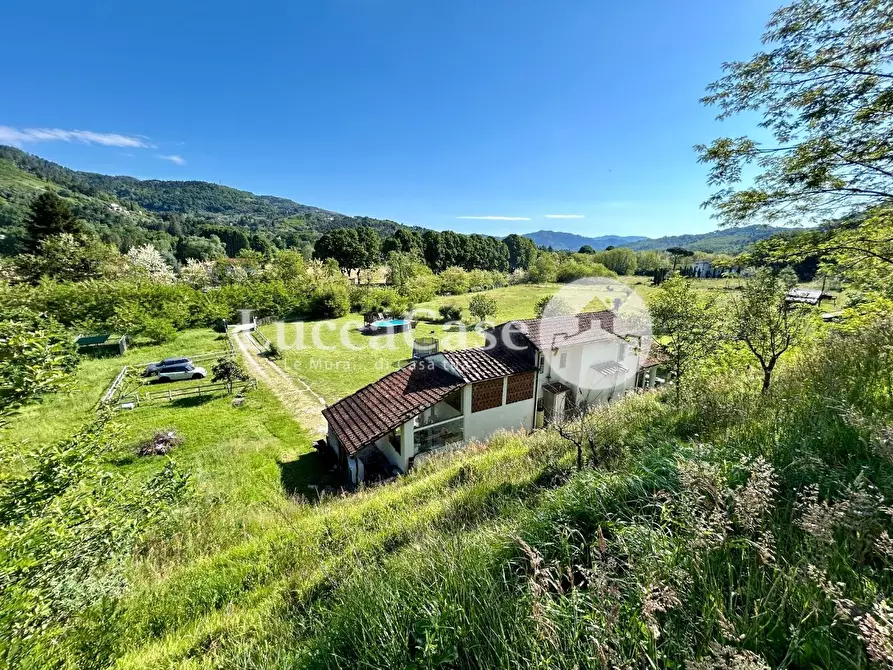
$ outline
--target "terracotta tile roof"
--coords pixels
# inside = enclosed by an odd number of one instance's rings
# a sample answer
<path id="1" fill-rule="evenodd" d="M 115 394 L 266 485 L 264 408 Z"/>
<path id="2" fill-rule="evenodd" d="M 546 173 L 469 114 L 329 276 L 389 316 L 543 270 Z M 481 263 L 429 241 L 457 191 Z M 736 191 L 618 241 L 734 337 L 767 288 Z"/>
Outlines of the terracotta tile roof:
<path id="1" fill-rule="evenodd" d="M 466 382 L 472 383 L 531 371 L 535 369 L 534 365 L 523 360 L 509 350 L 503 347 L 479 347 L 470 349 L 442 352 L 443 356 L 460 374 Z"/>
<path id="2" fill-rule="evenodd" d="M 354 454 L 362 447 L 376 440 L 428 407 L 437 403 L 453 391 L 465 385 L 463 380 L 439 368 L 418 361 L 390 374 L 350 395 L 323 410 L 323 415 L 348 454 Z"/>
<path id="3" fill-rule="evenodd" d="M 590 312 L 569 316 L 559 316 L 537 319 L 517 320 L 507 323 L 526 336 L 539 351 L 546 351 L 556 348 L 607 339 L 615 338 L 615 313 L 606 310 L 597 312 Z"/>
<path id="4" fill-rule="evenodd" d="M 666 350 L 658 341 L 652 341 L 647 355 L 644 361 L 642 362 L 641 367 L 649 367 L 665 363 L 668 357 Z"/>

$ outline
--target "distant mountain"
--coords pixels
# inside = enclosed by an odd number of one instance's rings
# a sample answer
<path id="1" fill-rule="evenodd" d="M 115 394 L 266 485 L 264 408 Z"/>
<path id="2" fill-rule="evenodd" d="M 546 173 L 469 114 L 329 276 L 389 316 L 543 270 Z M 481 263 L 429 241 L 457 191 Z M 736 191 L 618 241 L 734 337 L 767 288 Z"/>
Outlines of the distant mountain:
<path id="1" fill-rule="evenodd" d="M 532 240 L 540 247 L 550 247 L 555 250 L 563 250 L 578 251 L 583 245 L 588 245 L 597 250 L 602 250 L 609 246 L 630 246 L 634 243 L 649 239 L 643 236 L 621 236 L 611 235 L 596 237 L 587 237 L 567 232 L 543 230 L 522 235 Z"/>
<path id="2" fill-rule="evenodd" d="M 776 227 L 763 225 L 753 225 L 705 233 L 662 237 L 653 239 L 642 236 L 611 236 L 587 237 L 559 231 L 539 231 L 523 235 L 542 247 L 550 247 L 555 250 L 577 251 L 585 244 L 596 250 L 604 250 L 607 246 L 626 247 L 636 250 L 664 250 L 674 247 L 682 247 L 694 251 L 733 254 L 739 253 L 752 243 L 780 233 L 794 232 L 800 229 Z"/>
<path id="3" fill-rule="evenodd" d="M 682 247 L 692 251 L 699 251 L 715 253 L 737 254 L 753 243 L 780 233 L 797 232 L 800 228 L 788 228 L 763 225 L 753 225 L 714 231 L 708 233 L 700 234 L 669 236 L 653 239 L 646 238 L 627 246 L 636 250 L 664 250 L 674 247 Z"/>

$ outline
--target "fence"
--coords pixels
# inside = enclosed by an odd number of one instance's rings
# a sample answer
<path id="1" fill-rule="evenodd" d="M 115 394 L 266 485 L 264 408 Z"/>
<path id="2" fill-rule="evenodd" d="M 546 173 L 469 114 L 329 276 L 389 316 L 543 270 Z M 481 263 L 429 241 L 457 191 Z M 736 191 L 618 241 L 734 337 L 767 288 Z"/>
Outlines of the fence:
<path id="1" fill-rule="evenodd" d="M 229 392 L 229 385 L 223 381 L 218 383 L 202 384 L 195 386 L 180 388 L 171 388 L 163 390 L 138 391 L 120 398 L 120 403 L 131 403 L 135 406 L 165 402 L 170 402 L 188 397 L 209 395 L 223 391 Z M 257 380 L 253 378 L 245 382 L 239 382 L 233 385 L 233 392 L 242 392 L 257 388 Z"/>
<path id="2" fill-rule="evenodd" d="M 100 405 L 106 405 L 114 402 L 121 391 L 121 388 L 127 376 L 128 366 L 124 365 L 111 384 L 104 393 L 100 400 Z"/>

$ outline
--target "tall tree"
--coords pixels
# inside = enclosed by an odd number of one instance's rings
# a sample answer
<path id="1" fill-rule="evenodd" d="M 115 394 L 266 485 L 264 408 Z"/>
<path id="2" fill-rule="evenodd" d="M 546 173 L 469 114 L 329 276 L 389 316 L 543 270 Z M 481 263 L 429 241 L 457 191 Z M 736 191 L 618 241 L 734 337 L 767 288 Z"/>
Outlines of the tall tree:
<path id="1" fill-rule="evenodd" d="M 361 270 L 366 269 L 373 268 L 381 262 L 381 240 L 376 230 L 367 226 L 360 226 L 356 230 L 358 245 L 358 255 L 355 259 L 358 281 Z"/>
<path id="2" fill-rule="evenodd" d="M 505 237 L 503 241 L 508 250 L 508 257 L 509 269 L 513 271 L 518 269 L 527 270 L 534 259 L 537 251 L 535 243 L 528 238 L 513 233 Z"/>
<path id="3" fill-rule="evenodd" d="M 651 309 L 654 330 L 666 352 L 666 361 L 675 379 L 677 403 L 679 401 L 688 371 L 710 351 L 716 340 L 717 332 L 717 314 L 712 299 L 702 299 L 694 289 L 690 282 L 677 274 L 661 284 L 660 290 L 656 293 Z"/>
<path id="4" fill-rule="evenodd" d="M 818 219 L 834 215 L 842 208 L 886 203 L 893 195 L 893 41 L 890 37 L 893 21 L 889 2 L 874 0 L 799 0 L 774 12 L 762 39 L 770 48 L 747 61 L 725 64 L 726 76 L 710 85 L 704 103 L 719 106 L 721 120 L 740 113 L 761 112 L 761 126 L 770 132 L 774 143 L 766 146 L 748 137 L 716 139 L 712 144 L 696 146 L 701 161 L 710 164 L 709 183 L 721 188 L 707 202 L 727 225 L 755 219 L 768 220 L 801 216 Z M 738 188 L 748 165 L 760 170 L 751 187 Z"/>
<path id="5" fill-rule="evenodd" d="M 36 197 L 32 203 L 26 223 L 27 229 L 27 250 L 33 253 L 37 252 L 41 241 L 48 237 L 65 233 L 78 233 L 81 229 L 72 211 L 66 202 L 52 191 L 47 189 Z"/>
<path id="6" fill-rule="evenodd" d="M 732 300 L 734 319 L 735 335 L 739 341 L 743 342 L 757 360 L 763 372 L 762 392 L 767 393 L 770 388 L 772 374 L 779 360 L 801 337 L 805 327 L 807 311 L 800 306 L 788 304 L 786 294 L 796 283 L 796 276 L 792 271 L 776 273 L 767 268 L 761 268 L 756 275 L 745 283 L 740 297 Z"/>
<path id="7" fill-rule="evenodd" d="M 390 253 L 394 251 L 413 254 L 418 256 L 422 255 L 423 244 L 422 237 L 418 232 L 404 227 L 399 227 L 392 236 L 384 240 L 382 244 L 382 255 L 386 258 Z"/>

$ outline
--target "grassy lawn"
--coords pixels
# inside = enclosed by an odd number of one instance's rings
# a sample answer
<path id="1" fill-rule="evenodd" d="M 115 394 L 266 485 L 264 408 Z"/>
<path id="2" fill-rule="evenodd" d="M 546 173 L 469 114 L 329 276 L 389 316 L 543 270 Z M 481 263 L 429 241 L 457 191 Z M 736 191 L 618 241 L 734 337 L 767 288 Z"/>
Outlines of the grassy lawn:
<path id="1" fill-rule="evenodd" d="M 171 453 L 178 467 L 190 473 L 203 517 L 180 538 L 184 545 L 177 550 L 178 561 L 193 554 L 216 550 L 275 522 L 278 516 L 270 511 L 293 493 L 305 493 L 308 485 L 320 481 L 319 465 L 307 435 L 269 390 L 262 387 L 250 392 L 243 407 L 232 407 L 231 397 L 221 394 L 189 397 L 117 412 L 111 420 L 121 436 L 122 447 L 110 456 L 109 466 L 123 468 L 140 481 L 165 466 L 166 458 L 136 456 L 137 445 L 159 429 L 173 428 L 184 437 L 184 443 Z M 51 442 L 72 433 L 94 418 L 98 399 L 124 364 L 143 363 L 171 356 L 226 350 L 225 337 L 206 328 L 180 332 L 174 341 L 159 346 L 132 348 L 122 357 L 82 360 L 69 392 L 48 396 L 42 404 L 29 407 L 13 419 L 2 435 L 4 442 L 23 443 L 20 451 L 27 452 L 29 445 Z M 153 389 L 193 384 L 182 381 L 168 385 L 151 385 Z"/>
<path id="2" fill-rule="evenodd" d="M 484 343 L 484 336 L 476 332 L 448 332 L 441 323 L 420 321 L 412 332 L 389 335 L 366 336 L 360 331 L 363 325 L 361 315 L 353 314 L 329 321 L 309 321 L 301 323 L 273 323 L 260 328 L 273 342 L 282 344 L 283 358 L 279 366 L 305 381 L 330 404 L 398 368 L 401 362 L 411 357 L 413 337 L 436 337 L 442 350 L 452 350 L 478 346 Z M 534 304 L 541 297 L 555 293 L 562 286 L 558 284 L 527 284 L 496 289 L 486 292 L 497 301 L 498 309 L 491 321 L 498 323 L 513 319 L 534 317 Z M 437 309 L 440 305 L 454 303 L 463 307 L 463 320 L 470 325 L 474 320 L 467 310 L 469 300 L 474 293 L 457 296 L 442 297 L 417 305 L 417 311 L 431 310 L 432 318 L 438 318 Z M 296 347 L 297 342 L 303 342 L 303 348 Z M 302 326 L 303 338 L 299 335 Z"/>

